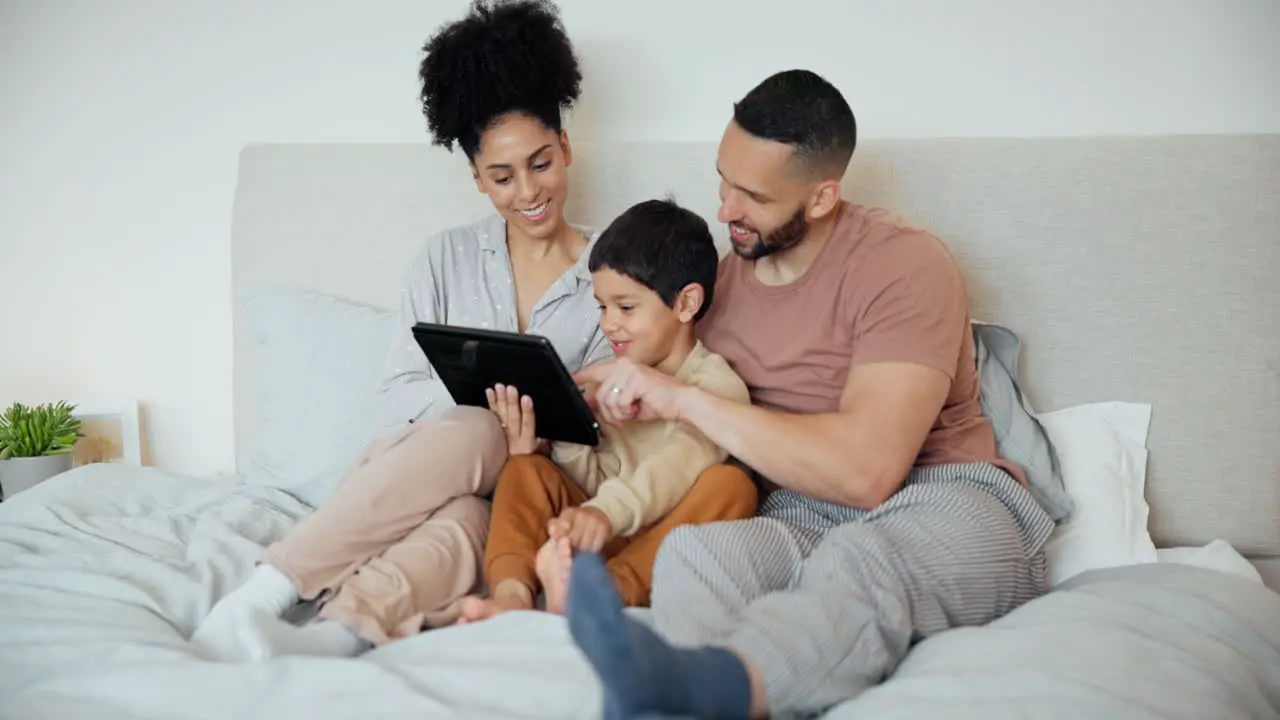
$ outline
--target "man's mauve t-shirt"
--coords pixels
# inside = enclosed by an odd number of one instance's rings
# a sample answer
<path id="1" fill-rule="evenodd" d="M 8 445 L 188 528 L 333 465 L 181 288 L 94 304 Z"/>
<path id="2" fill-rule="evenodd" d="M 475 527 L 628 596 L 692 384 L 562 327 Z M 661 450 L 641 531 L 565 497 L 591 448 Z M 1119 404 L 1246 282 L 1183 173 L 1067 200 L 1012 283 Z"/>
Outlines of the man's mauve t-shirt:
<path id="1" fill-rule="evenodd" d="M 1023 469 L 997 455 L 992 426 L 981 410 L 966 285 L 949 252 L 939 239 L 884 210 L 844 203 L 830 239 L 802 277 L 787 285 L 769 286 L 756 279 L 754 263 L 731 253 L 721 261 L 712 307 L 700 323 L 700 337 L 709 348 L 725 357 L 748 385 L 754 405 L 794 413 L 836 412 L 851 367 L 876 362 L 914 363 L 938 369 L 951 379 L 950 393 L 915 462 L 916 467 L 949 463 L 990 462 L 1004 469 L 1025 485 Z"/>

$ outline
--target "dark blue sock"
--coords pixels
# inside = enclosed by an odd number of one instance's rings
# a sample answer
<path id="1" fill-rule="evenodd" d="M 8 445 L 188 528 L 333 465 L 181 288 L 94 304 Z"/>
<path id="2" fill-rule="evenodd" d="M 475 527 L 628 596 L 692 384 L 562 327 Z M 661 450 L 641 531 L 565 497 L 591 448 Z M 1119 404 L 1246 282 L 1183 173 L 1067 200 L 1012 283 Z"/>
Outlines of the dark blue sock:
<path id="1" fill-rule="evenodd" d="M 599 553 L 581 553 L 574 558 L 566 606 L 566 614 L 573 639 L 590 661 L 602 683 L 605 695 L 604 717 L 608 720 L 664 715 L 686 715 L 701 718 L 747 718 L 751 699 L 750 679 L 745 666 L 732 652 L 719 648 L 680 649 L 668 644 L 646 626 L 624 615 L 621 601 Z"/>

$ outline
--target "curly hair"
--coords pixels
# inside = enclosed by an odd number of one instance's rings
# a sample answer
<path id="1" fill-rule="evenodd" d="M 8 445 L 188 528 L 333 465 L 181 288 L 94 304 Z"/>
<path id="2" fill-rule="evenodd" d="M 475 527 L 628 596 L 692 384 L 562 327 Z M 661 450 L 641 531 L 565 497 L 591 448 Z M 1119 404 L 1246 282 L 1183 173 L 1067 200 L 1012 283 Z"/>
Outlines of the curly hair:
<path id="1" fill-rule="evenodd" d="M 557 6 L 545 0 L 475 0 L 467 16 L 440 28 L 424 45 L 425 56 L 419 69 L 421 107 L 434 143 L 452 151 L 455 142 L 473 160 L 483 132 L 501 117 L 511 112 L 527 113 L 558 133 L 561 129 L 561 112 L 573 105 L 580 93 L 581 76 L 578 60 L 560 20 Z"/>

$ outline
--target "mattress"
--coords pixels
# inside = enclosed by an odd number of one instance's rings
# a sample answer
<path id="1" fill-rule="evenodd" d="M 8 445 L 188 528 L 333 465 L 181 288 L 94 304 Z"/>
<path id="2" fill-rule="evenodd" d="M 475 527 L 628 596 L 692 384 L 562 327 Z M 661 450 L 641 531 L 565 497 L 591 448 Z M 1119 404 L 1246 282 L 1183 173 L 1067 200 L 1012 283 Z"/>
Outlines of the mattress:
<path id="1" fill-rule="evenodd" d="M 484 623 L 433 631 L 376 649 L 356 659 L 285 658 L 251 665 L 206 662 L 189 651 L 186 638 L 218 597 L 244 579 L 261 547 L 284 534 L 309 508 L 283 491 L 265 487 L 222 485 L 143 468 L 97 465 L 74 470 L 0 504 L 0 718 L 240 718 L 293 716 L 315 718 L 483 717 L 488 718 L 597 718 L 601 691 L 559 617 L 534 612 L 509 614 Z M 830 718 L 1188 717 L 1274 718 L 1280 715 L 1280 596 L 1255 582 L 1205 568 L 1160 563 L 1085 573 L 987 627 L 952 630 L 918 644 L 886 683 L 828 712 Z"/>

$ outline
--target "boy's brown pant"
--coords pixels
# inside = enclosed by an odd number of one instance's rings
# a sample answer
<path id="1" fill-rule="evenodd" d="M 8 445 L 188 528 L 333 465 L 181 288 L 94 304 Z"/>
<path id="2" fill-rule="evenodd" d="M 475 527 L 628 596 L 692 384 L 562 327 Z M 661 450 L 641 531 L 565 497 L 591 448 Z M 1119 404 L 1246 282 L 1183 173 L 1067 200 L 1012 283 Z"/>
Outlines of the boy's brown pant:
<path id="1" fill-rule="evenodd" d="M 291 578 L 301 597 L 308 600 L 330 591 L 319 616 L 338 621 L 372 643 L 418 634 L 424 627 L 450 624 L 458 618 L 460 599 L 479 588 L 481 562 L 489 520 L 489 503 L 480 497 L 490 492 L 507 457 L 506 437 L 494 414 L 485 408 L 455 407 L 436 418 L 409 425 L 370 446 L 326 502 L 297 525 L 287 537 L 267 548 L 261 559 Z"/>
<path id="2" fill-rule="evenodd" d="M 528 586 L 536 597 L 540 589 L 535 570 L 536 553 L 549 540 L 547 524 L 566 508 L 579 506 L 588 499 L 582 489 L 565 475 L 549 458 L 541 455 L 522 455 L 510 458 L 501 472 L 494 496 L 491 526 L 485 558 L 485 577 L 490 591 L 503 579 L 514 579 Z M 654 561 L 662 540 L 676 526 L 752 517 L 757 509 L 757 489 L 748 474 L 728 464 L 715 466 L 703 473 L 677 506 L 659 521 L 629 537 L 614 538 L 603 549 L 608 568 L 625 604 L 629 606 L 647 606 L 649 601 Z"/>

